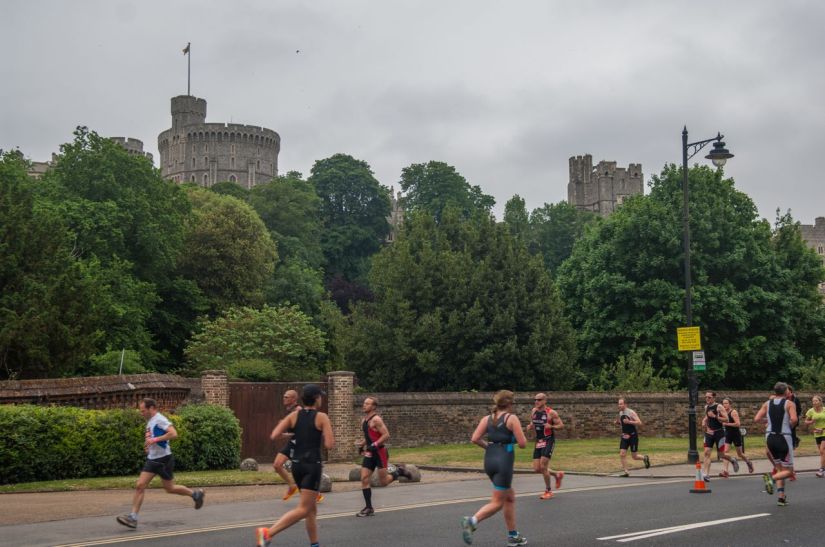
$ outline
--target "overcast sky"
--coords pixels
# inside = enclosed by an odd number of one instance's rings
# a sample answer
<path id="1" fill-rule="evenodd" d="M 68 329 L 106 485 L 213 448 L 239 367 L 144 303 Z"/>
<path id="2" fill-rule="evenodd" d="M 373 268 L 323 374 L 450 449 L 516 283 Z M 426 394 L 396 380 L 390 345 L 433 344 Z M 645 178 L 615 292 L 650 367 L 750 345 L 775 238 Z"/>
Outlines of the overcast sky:
<path id="1" fill-rule="evenodd" d="M 568 157 L 585 153 L 623 165 L 642 162 L 646 181 L 667 163 L 681 162 L 681 128 L 687 124 L 692 142 L 723 133 L 733 157 L 725 170 L 756 203 L 762 216 L 772 221 L 778 206 L 806 224 L 825 214 L 825 181 L 819 161 L 825 132 L 825 2 L 785 0 L 602 1 L 366 0 L 240 1 L 4 0 L 0 24 L 0 43 L 3 53 L 0 88 L 0 149 L 20 148 L 31 160 L 46 160 L 81 124 L 105 135 L 140 138 L 158 163 L 157 134 L 171 126 L 170 97 L 186 93 L 186 42 L 192 42 L 192 94 L 208 100 L 207 121 L 245 123 L 272 128 L 281 135 L 280 171 L 299 170 L 307 176 L 314 161 L 342 151 L 369 162 L 381 183 L 397 187 L 402 167 L 432 160 L 445 161 L 496 199 L 499 219 L 505 202 L 515 193 L 525 198 L 529 209 L 567 199 Z"/>

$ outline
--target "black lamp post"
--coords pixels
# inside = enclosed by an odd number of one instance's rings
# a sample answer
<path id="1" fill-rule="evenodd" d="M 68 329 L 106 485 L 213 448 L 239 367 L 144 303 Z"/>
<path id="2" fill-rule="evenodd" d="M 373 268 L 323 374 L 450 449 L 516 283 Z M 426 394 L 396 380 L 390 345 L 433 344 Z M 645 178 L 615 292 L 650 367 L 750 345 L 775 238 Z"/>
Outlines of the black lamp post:
<path id="1" fill-rule="evenodd" d="M 723 167 L 728 159 L 734 157 L 725 147 L 723 136 L 719 133 L 713 138 L 691 143 L 688 142 L 688 132 L 685 125 L 682 134 L 683 185 L 683 235 L 684 257 L 685 296 L 686 327 L 692 327 L 691 279 L 690 233 L 689 214 L 688 161 L 708 144 L 714 142 L 713 149 L 705 158 L 710 159 L 717 168 Z M 696 463 L 699 457 L 696 442 L 697 434 L 696 411 L 698 396 L 698 384 L 692 361 L 692 352 L 689 352 L 688 361 L 689 407 L 688 411 L 689 425 L 689 440 L 688 463 Z"/>

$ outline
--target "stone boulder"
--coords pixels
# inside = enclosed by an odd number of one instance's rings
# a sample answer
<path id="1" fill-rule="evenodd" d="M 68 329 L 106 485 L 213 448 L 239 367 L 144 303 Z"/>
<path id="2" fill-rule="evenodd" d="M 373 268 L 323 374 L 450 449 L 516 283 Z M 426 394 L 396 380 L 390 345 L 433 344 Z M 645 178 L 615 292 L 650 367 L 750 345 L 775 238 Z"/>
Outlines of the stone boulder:
<path id="1" fill-rule="evenodd" d="M 330 476 L 326 473 L 322 473 L 320 484 L 320 492 L 330 492 L 332 489 L 332 480 Z"/>
<path id="2" fill-rule="evenodd" d="M 258 464 L 256 460 L 252 458 L 247 458 L 242 461 L 240 465 L 240 471 L 258 471 Z"/>

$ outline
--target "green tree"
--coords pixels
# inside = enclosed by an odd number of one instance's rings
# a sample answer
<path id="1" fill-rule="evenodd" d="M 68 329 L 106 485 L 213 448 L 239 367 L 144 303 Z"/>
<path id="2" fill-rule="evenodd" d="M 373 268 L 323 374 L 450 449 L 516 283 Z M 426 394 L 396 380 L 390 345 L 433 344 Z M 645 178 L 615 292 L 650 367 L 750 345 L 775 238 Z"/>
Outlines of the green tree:
<path id="1" fill-rule="evenodd" d="M 446 207 L 455 208 L 467 218 L 480 211 L 490 212 L 495 203 L 494 197 L 483 193 L 479 186 L 471 186 L 462 175 L 458 173 L 454 167 L 440 161 L 431 161 L 425 164 L 413 164 L 403 169 L 401 176 L 401 188 L 406 194 L 403 199 L 404 208 L 408 213 L 424 211 L 440 220 Z"/>
<path id="2" fill-rule="evenodd" d="M 596 375 L 605 363 L 612 363 L 635 348 L 649 353 L 656 373 L 665 378 L 682 380 L 686 366 L 686 357 L 676 351 L 675 329 L 685 323 L 681 211 L 682 207 L 681 170 L 671 165 L 652 181 L 650 195 L 631 199 L 603 222 L 594 224 L 574 246 L 572 255 L 559 269 L 558 282 L 570 317 L 577 330 L 583 365 L 588 374 Z M 801 310 L 791 309 L 793 292 L 804 292 L 799 285 L 814 284 L 813 278 L 788 284 L 794 278 L 779 263 L 768 222 L 758 219 L 755 203 L 718 172 L 704 166 L 690 169 L 693 296 L 694 324 L 701 327 L 709 368 L 701 378 L 710 385 L 737 388 L 764 387 L 776 378 L 789 378 L 806 359 L 797 343 L 799 333 L 790 318 Z"/>
<path id="3" fill-rule="evenodd" d="M 94 268 L 76 258 L 73 236 L 61 218 L 49 207 L 42 207 L 36 198 L 35 184 L 26 176 L 26 163 L 18 152 L 0 153 L 0 268 L 0 377 L 20 379 L 72 375 L 96 349 L 102 337 L 103 317 L 100 308 L 101 287 L 94 275 Z"/>
<path id="4" fill-rule="evenodd" d="M 653 367 L 652 358 L 642 350 L 634 349 L 629 354 L 620 356 L 616 362 L 603 368 L 597 377 L 591 380 L 587 390 L 600 391 L 647 392 L 662 392 L 674 390 L 679 383 L 672 379 L 663 377 L 655 372 Z"/>
<path id="5" fill-rule="evenodd" d="M 503 221 L 508 227 L 512 236 L 518 241 L 526 245 L 530 242 L 530 231 L 529 216 L 527 212 L 524 199 L 518 195 L 514 195 L 505 205 L 505 208 Z"/>
<path id="6" fill-rule="evenodd" d="M 533 210 L 530 215 L 530 251 L 535 254 L 539 253 L 543 258 L 546 267 L 554 276 L 560 265 L 571 255 L 574 243 L 583 236 L 585 228 L 588 224 L 597 221 L 599 217 L 592 212 L 579 210 L 565 201 L 554 204 L 545 204 L 541 207 Z"/>
<path id="7" fill-rule="evenodd" d="M 325 351 L 325 341 L 323 333 L 313 325 L 310 318 L 294 306 L 277 308 L 266 306 L 259 310 L 247 307 L 231 308 L 213 320 L 205 320 L 198 334 L 194 335 L 186 351 L 191 371 L 200 371 L 208 369 L 243 370 L 248 371 L 243 377 L 259 374 L 269 374 L 268 378 L 281 380 L 316 379 L 323 373 L 320 364 Z M 267 373 L 267 365 L 273 368 Z"/>
<path id="8" fill-rule="evenodd" d="M 363 278 L 368 270 L 368 258 L 379 251 L 390 229 L 387 219 L 390 213 L 389 189 L 383 186 L 376 180 L 368 163 L 344 154 L 336 154 L 328 158 L 316 161 L 312 168 L 309 181 L 314 187 L 321 201 L 321 247 L 324 255 L 326 280 L 332 279 L 336 275 L 342 275 L 347 279 L 353 281 Z"/>
<path id="9" fill-rule="evenodd" d="M 223 195 L 228 195 L 236 198 L 242 201 L 248 201 L 249 197 L 250 191 L 233 182 L 223 181 L 225 182 L 219 182 L 214 184 L 208 188 L 211 191 Z"/>
<path id="10" fill-rule="evenodd" d="M 179 270 L 185 278 L 194 280 L 209 301 L 211 313 L 216 313 L 234 306 L 261 305 L 264 300 L 264 287 L 272 276 L 277 255 L 275 243 L 257 213 L 247 204 L 230 196 L 222 196 L 204 189 L 192 187 L 186 189 L 193 208 L 192 220 L 187 229 L 184 248 L 180 261 Z"/>
<path id="11" fill-rule="evenodd" d="M 514 241 L 507 227 L 496 223 L 490 215 L 480 212 L 470 219 L 464 219 L 461 211 L 446 208 L 440 222 L 424 211 L 409 216 L 396 243 L 385 248 L 374 258 L 369 281 L 375 292 L 375 301 L 358 303 L 337 340 L 348 367 L 352 367 L 367 387 L 386 390 L 525 389 L 549 385 L 556 389 L 569 388 L 578 380 L 575 367 L 575 338 L 568 322 L 564 319 L 557 291 L 539 259 L 530 257 L 523 246 Z"/>

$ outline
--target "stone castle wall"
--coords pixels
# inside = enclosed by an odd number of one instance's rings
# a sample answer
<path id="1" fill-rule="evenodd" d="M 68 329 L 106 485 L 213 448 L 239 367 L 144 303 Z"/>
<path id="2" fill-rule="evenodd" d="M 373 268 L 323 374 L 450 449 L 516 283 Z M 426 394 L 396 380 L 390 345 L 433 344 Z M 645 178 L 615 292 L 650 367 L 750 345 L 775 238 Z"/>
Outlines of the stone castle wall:
<path id="1" fill-rule="evenodd" d="M 627 168 L 618 167 L 616 161 L 600 161 L 594 168 L 591 154 L 580 156 L 569 157 L 568 203 L 582 210 L 592 211 L 601 215 L 606 216 L 613 212 L 627 197 L 643 194 L 644 183 L 641 164 L 635 163 L 629 164 Z"/>
<path id="2" fill-rule="evenodd" d="M 806 244 L 818 254 L 825 265 L 825 217 L 816 217 L 814 225 L 800 224 L 801 235 Z M 825 281 L 819 285 L 820 292 L 825 298 Z"/>
<path id="3" fill-rule="evenodd" d="M 192 182 L 207 187 L 219 182 L 234 182 L 245 188 L 250 188 L 258 184 L 270 181 L 278 175 L 278 155 L 280 151 L 280 136 L 275 131 L 262 127 L 239 124 L 206 122 L 206 100 L 189 96 L 173 97 L 171 110 L 173 121 L 172 127 L 158 135 L 158 147 L 160 154 L 160 167 L 162 176 L 179 183 Z"/>

